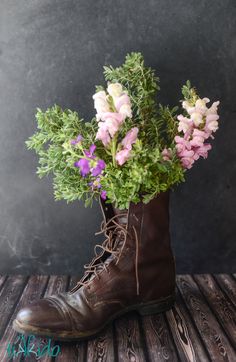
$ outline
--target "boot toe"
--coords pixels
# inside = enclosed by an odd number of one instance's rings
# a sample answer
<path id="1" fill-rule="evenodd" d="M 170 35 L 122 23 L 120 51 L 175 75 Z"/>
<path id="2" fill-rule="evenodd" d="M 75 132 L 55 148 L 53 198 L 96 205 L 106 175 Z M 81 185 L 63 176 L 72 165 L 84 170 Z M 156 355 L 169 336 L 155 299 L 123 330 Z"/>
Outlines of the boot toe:
<path id="1" fill-rule="evenodd" d="M 63 317 L 63 312 L 58 305 L 54 302 L 53 298 L 45 298 L 24 308 L 19 311 L 14 322 L 15 329 L 21 329 L 22 331 L 36 333 L 44 330 L 47 331 L 65 330 L 70 329 L 67 320 Z"/>

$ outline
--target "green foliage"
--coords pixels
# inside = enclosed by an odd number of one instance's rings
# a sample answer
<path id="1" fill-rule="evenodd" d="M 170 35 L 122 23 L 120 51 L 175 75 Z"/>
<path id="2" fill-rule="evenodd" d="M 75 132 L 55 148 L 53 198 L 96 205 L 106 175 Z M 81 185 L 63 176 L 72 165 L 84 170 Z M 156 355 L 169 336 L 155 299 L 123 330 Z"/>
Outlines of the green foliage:
<path id="1" fill-rule="evenodd" d="M 53 174 L 54 195 L 56 200 L 65 199 L 68 201 L 73 201 L 77 199 L 82 199 L 85 201 L 91 197 L 86 180 L 80 177 L 78 170 L 74 166 L 74 161 L 78 159 L 76 155 L 71 154 L 72 149 L 70 145 L 70 140 L 73 139 L 80 133 L 84 133 L 84 146 L 89 147 L 94 140 L 97 128 L 96 120 L 92 120 L 91 123 L 84 123 L 77 113 L 70 110 L 62 110 L 59 106 L 55 105 L 44 112 L 37 108 L 36 119 L 38 126 L 38 131 L 26 141 L 27 149 L 34 149 L 39 157 L 39 166 L 36 172 L 40 178 L 49 174 Z"/>
<path id="2" fill-rule="evenodd" d="M 73 164 L 81 157 L 82 148 L 88 150 L 91 144 L 96 143 L 96 156 L 106 161 L 106 167 L 100 178 L 102 189 L 107 190 L 107 202 L 111 202 L 120 208 L 127 208 L 131 201 L 136 203 L 140 201 L 147 203 L 159 193 L 166 190 L 184 180 L 184 171 L 179 160 L 175 155 L 174 138 L 177 132 L 177 121 L 176 117 L 177 107 L 171 109 L 157 104 L 156 98 L 159 87 L 159 80 L 152 69 L 145 66 L 141 53 L 132 53 L 127 56 L 124 64 L 118 68 L 104 67 L 104 75 L 106 80 L 110 82 L 119 82 L 126 89 L 131 100 L 133 115 L 132 119 L 126 119 L 118 136 L 116 142 L 120 141 L 131 127 L 137 126 L 139 130 L 138 139 L 133 146 L 132 156 L 123 166 L 119 166 L 112 161 L 111 151 L 105 149 L 100 141 L 95 141 L 98 126 L 95 118 L 90 122 L 84 122 L 77 113 L 67 109 L 63 110 L 56 105 L 44 111 L 37 109 L 36 118 L 38 129 L 35 133 L 26 143 L 27 147 L 35 150 L 39 157 L 39 166 L 36 173 L 41 177 L 52 174 L 53 178 L 55 200 L 65 199 L 69 202 L 82 198 L 86 206 L 91 204 L 93 199 L 100 196 L 99 190 L 92 190 L 88 183 L 95 180 L 90 176 L 82 178 L 79 171 Z M 183 93 L 186 99 L 191 100 L 195 95 L 188 82 L 183 88 Z M 170 161 L 164 161 L 161 152 L 165 147 L 172 149 L 172 157 Z M 83 137 L 82 147 L 78 145 L 73 147 L 69 141 L 76 138 L 80 133 Z M 104 86 L 97 86 L 97 91 L 103 90 Z"/>
<path id="3" fill-rule="evenodd" d="M 121 66 L 116 68 L 105 66 L 104 69 L 104 74 L 106 81 L 109 81 L 113 83 L 117 82 L 122 84 L 127 91 L 131 99 L 134 116 L 133 122 L 135 123 L 144 125 L 157 115 L 156 101 L 156 94 L 159 89 L 159 78 L 155 76 L 154 70 L 149 67 L 145 67 L 143 56 L 139 53 L 134 53 L 134 52 L 127 55 L 124 64 Z"/>
<path id="4" fill-rule="evenodd" d="M 128 207 L 130 201 L 136 203 L 140 201 L 147 203 L 159 193 L 167 190 L 175 184 L 184 181 L 183 174 L 183 170 L 179 162 L 179 160 L 174 157 L 175 161 L 169 161 L 163 162 L 161 154 L 158 148 L 150 148 L 144 147 L 141 141 L 137 141 L 133 151 L 134 157 L 133 157 L 121 167 L 117 169 L 111 165 L 107 166 L 106 174 L 102 179 L 102 185 L 104 189 L 108 191 L 107 195 L 109 200 L 114 203 L 117 207 L 123 209 Z"/>
<path id="5" fill-rule="evenodd" d="M 188 101 L 191 104 L 195 104 L 196 100 L 197 100 L 198 96 L 195 88 L 191 87 L 191 84 L 189 80 L 187 80 L 185 85 L 183 85 L 182 89 L 182 93 L 184 97 L 184 100 Z"/>

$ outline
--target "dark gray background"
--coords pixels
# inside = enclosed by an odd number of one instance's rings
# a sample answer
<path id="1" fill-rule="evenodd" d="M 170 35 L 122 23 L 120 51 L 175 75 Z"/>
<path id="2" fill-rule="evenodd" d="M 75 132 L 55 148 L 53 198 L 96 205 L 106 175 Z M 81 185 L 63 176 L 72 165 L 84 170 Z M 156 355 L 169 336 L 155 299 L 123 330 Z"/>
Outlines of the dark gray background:
<path id="1" fill-rule="evenodd" d="M 54 202 L 50 179 L 40 180 L 35 176 L 37 160 L 33 152 L 26 151 L 24 140 L 35 131 L 34 113 L 37 106 L 44 109 L 56 103 L 79 111 L 84 118 L 89 120 L 94 112 L 91 96 L 94 92 L 94 84 L 103 83 L 102 66 L 108 64 L 118 65 L 123 62 L 126 52 L 140 51 L 144 54 L 147 64 L 155 68 L 161 78 L 160 101 L 174 105 L 181 98 L 180 87 L 189 78 L 202 95 L 221 102 L 221 114 L 220 127 L 208 160 L 199 162 L 188 174 L 186 183 L 180 186 L 172 196 L 171 205 L 172 225 L 172 241 L 176 256 L 178 272 L 235 272 L 236 258 L 235 232 L 236 228 L 236 192 L 234 187 L 236 179 L 235 114 L 236 78 L 236 0 L 176 0 L 95 0 L 1 0 L 0 5 L 0 273 L 80 273 L 82 265 L 90 259 L 96 239 L 93 235 L 98 229 L 101 218 L 97 204 L 91 209 L 86 209 L 78 202 L 67 206 L 65 202 Z"/>

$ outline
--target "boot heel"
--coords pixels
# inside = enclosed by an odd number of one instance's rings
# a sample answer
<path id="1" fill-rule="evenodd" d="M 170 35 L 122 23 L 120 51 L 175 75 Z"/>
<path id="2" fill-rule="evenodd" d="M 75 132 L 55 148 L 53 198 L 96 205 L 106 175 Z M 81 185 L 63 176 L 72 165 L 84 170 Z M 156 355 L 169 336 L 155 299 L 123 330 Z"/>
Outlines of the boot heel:
<path id="1" fill-rule="evenodd" d="M 172 308 L 175 302 L 175 296 L 173 295 L 161 300 L 151 303 L 147 303 L 141 306 L 137 309 L 139 313 L 141 316 L 145 316 L 155 314 L 161 313 L 168 310 Z"/>

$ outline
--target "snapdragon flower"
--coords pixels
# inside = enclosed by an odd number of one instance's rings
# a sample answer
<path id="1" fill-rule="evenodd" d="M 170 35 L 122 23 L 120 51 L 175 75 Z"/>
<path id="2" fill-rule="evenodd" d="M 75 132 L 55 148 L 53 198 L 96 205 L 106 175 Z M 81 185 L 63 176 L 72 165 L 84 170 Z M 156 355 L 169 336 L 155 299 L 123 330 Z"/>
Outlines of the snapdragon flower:
<path id="1" fill-rule="evenodd" d="M 187 100 L 182 103 L 183 108 L 188 112 L 188 116 L 179 115 L 177 118 L 179 121 L 178 130 L 183 136 L 177 135 L 175 138 L 177 154 L 181 161 L 183 168 L 189 169 L 193 166 L 194 162 L 199 159 L 199 157 L 207 158 L 209 150 L 212 148 L 210 144 L 205 142 L 209 138 L 213 138 L 213 134 L 218 128 L 218 122 L 219 116 L 217 113 L 219 101 L 213 103 L 209 109 L 206 104 L 211 101 L 207 98 L 199 99 L 196 100 L 194 105 L 190 104 Z M 164 149 L 162 153 L 164 160 L 167 160 L 166 149 Z"/>
<path id="2" fill-rule="evenodd" d="M 94 106 L 97 112 L 96 117 L 98 122 L 100 120 L 103 113 L 108 112 L 109 112 L 110 108 L 110 107 L 107 100 L 107 95 L 105 91 L 99 91 L 93 95 L 94 102 Z"/>
<path id="3" fill-rule="evenodd" d="M 172 152 L 171 148 L 164 148 L 162 152 L 163 160 L 166 161 L 170 161 L 172 157 Z"/>
<path id="4" fill-rule="evenodd" d="M 128 131 L 126 135 L 122 141 L 121 143 L 123 147 L 129 150 L 133 149 L 132 148 L 132 144 L 134 144 L 136 142 L 139 129 L 137 127 L 133 127 L 130 131 Z"/>
<path id="5" fill-rule="evenodd" d="M 123 148 L 123 149 L 116 153 L 116 160 L 117 162 L 120 166 L 124 164 L 130 157 L 132 148 L 132 145 L 136 142 L 137 138 L 138 132 L 139 131 L 137 127 L 135 127 L 128 131 L 126 135 L 122 141 L 121 144 Z"/>
<path id="6" fill-rule="evenodd" d="M 107 91 L 110 96 L 114 98 L 117 98 L 121 96 L 123 92 L 123 88 L 121 84 L 119 83 L 110 83 L 107 88 Z"/>
<path id="7" fill-rule="evenodd" d="M 123 117 L 124 118 L 129 117 L 127 118 L 131 118 L 132 116 L 131 104 L 129 96 L 125 93 L 120 96 L 115 98 L 114 97 L 114 102 L 117 112 L 119 112 Z"/>
<path id="8" fill-rule="evenodd" d="M 116 159 L 117 163 L 121 166 L 130 158 L 130 150 L 126 149 L 124 149 L 116 153 Z"/>
<path id="9" fill-rule="evenodd" d="M 128 95 L 123 89 L 122 85 L 119 83 L 110 83 L 107 88 L 107 93 L 104 91 L 100 91 L 93 95 L 94 102 L 94 106 L 97 112 L 96 117 L 98 124 L 98 131 L 95 139 L 101 140 L 101 141 L 105 147 L 108 147 L 111 141 L 115 136 L 119 130 L 122 125 L 124 121 L 127 117 L 131 118 L 132 116 L 131 104 L 130 99 Z"/>

